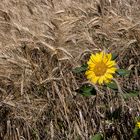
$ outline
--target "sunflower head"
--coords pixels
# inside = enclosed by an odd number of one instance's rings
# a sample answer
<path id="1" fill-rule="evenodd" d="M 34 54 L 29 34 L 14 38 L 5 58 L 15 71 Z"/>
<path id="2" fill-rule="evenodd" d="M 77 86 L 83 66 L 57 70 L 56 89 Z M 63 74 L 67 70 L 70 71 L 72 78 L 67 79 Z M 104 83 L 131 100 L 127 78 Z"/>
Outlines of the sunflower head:
<path id="1" fill-rule="evenodd" d="M 87 62 L 88 66 L 88 70 L 85 73 L 85 74 L 89 80 L 95 84 L 97 83 L 101 85 L 102 84 L 108 83 L 112 80 L 113 76 L 113 75 L 115 72 L 117 68 L 116 67 L 116 63 L 113 59 L 112 61 L 112 54 L 106 54 L 103 52 L 99 52 L 101 53 L 97 53 L 94 55 L 95 54 L 91 54 L 89 61 Z"/>

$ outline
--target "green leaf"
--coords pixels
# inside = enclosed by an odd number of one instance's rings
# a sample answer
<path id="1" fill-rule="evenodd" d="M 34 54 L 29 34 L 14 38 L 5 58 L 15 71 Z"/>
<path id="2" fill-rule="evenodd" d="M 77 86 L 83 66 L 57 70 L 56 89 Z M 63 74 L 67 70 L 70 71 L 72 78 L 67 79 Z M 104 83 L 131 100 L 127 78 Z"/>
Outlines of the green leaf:
<path id="1" fill-rule="evenodd" d="M 119 119 L 121 116 L 122 109 L 123 108 L 119 107 L 117 108 L 111 113 L 111 117 L 114 119 Z"/>
<path id="2" fill-rule="evenodd" d="M 123 94 L 124 99 L 127 99 L 132 97 L 136 97 L 140 95 L 140 92 L 138 91 L 131 91 L 131 92 Z"/>
<path id="3" fill-rule="evenodd" d="M 112 60 L 115 60 L 118 56 L 118 54 L 114 53 L 112 53 Z"/>
<path id="4" fill-rule="evenodd" d="M 116 90 L 118 90 L 118 87 L 116 83 L 112 81 L 113 82 L 111 82 L 105 85 L 111 89 Z"/>
<path id="5" fill-rule="evenodd" d="M 136 116 L 135 118 L 135 122 L 140 121 L 140 116 Z"/>
<path id="6" fill-rule="evenodd" d="M 93 140 L 103 140 L 103 138 L 102 134 L 99 133 L 95 135 L 90 139 Z"/>
<path id="7" fill-rule="evenodd" d="M 117 69 L 117 73 L 121 76 L 129 76 L 129 75 L 131 71 L 129 70 L 121 69 Z"/>
<path id="8" fill-rule="evenodd" d="M 96 91 L 93 86 L 87 85 L 83 85 L 83 86 L 76 90 L 76 92 L 77 92 L 85 96 L 87 96 L 96 95 Z"/>
<path id="9" fill-rule="evenodd" d="M 137 135 L 139 128 L 137 127 L 135 127 L 133 131 L 135 137 Z"/>
<path id="10" fill-rule="evenodd" d="M 85 72 L 87 70 L 88 66 L 88 64 L 84 64 L 80 67 L 76 67 L 73 71 L 74 73 L 78 73 Z"/>
<path id="11" fill-rule="evenodd" d="M 140 137 L 140 130 L 136 125 L 135 128 L 133 130 L 133 136 L 132 140 L 138 140 Z"/>

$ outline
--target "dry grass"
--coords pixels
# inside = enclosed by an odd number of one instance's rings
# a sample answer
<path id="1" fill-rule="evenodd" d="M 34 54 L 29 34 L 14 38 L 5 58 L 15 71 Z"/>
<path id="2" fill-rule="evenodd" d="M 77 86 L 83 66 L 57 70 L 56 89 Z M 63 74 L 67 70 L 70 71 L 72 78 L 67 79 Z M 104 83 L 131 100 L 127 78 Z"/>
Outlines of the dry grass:
<path id="1" fill-rule="evenodd" d="M 120 68 L 132 69 L 132 74 L 127 78 L 121 77 L 117 79 L 121 89 L 124 93 L 132 90 L 140 90 L 140 14 L 140 2 L 136 0 L 121 0 L 117 1 L 113 0 L 1 0 L 0 7 L 0 139 L 3 140 L 88 140 L 97 132 L 101 132 L 105 135 L 105 139 L 118 140 L 130 140 L 134 126 L 134 121 L 135 117 L 140 115 L 140 101 L 138 97 L 122 102 L 122 99 L 114 92 L 108 89 L 97 87 L 100 93 L 97 97 L 83 97 L 74 91 L 83 84 L 86 80 L 84 76 L 75 75 L 71 70 L 86 61 L 91 52 L 97 52 L 101 50 L 119 54 L 117 61 Z M 113 122 L 108 114 L 117 108 L 122 109 L 118 119 Z"/>

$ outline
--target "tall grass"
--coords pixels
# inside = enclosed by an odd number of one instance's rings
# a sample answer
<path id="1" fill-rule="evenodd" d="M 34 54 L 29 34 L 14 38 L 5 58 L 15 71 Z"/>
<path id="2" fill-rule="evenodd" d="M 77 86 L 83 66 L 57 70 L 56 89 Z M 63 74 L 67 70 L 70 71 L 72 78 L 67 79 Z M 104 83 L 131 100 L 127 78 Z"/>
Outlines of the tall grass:
<path id="1" fill-rule="evenodd" d="M 140 5 L 139 1 L 133 0 L 121 0 L 117 1 L 113 0 L 28 0 L 2 0 L 0 4 L 0 139 L 5 140 L 19 140 L 21 139 L 32 140 L 89 140 L 94 135 L 100 132 L 104 135 L 105 139 L 120 140 L 128 140 L 132 137 L 135 124 L 135 118 L 139 116 L 140 108 L 140 104 L 139 97 L 130 98 L 123 103 L 117 92 L 97 86 L 98 92 L 101 93 L 98 97 L 84 97 L 75 91 L 83 84 L 89 81 L 82 75 L 76 75 L 71 71 L 75 68 L 88 60 L 89 54 L 103 50 L 109 52 L 118 54 L 117 60 L 118 66 L 133 71 L 128 78 L 120 77 L 116 79 L 123 93 L 127 93 L 134 90 L 140 91 L 140 27 L 139 23 L 140 15 Z M 111 113 L 117 110 L 117 118 L 112 118 Z"/>

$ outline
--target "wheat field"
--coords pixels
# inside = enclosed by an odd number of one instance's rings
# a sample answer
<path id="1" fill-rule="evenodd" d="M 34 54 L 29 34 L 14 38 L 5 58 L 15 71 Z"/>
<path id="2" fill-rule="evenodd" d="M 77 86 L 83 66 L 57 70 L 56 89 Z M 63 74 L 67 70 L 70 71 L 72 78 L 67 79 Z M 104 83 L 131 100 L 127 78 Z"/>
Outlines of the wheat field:
<path id="1" fill-rule="evenodd" d="M 0 5 L 0 140 L 92 140 L 93 136 L 98 133 L 102 133 L 104 140 L 130 140 L 133 136 L 133 132 L 135 125 L 135 119 L 140 116 L 140 97 L 136 96 L 123 100 L 119 93 L 125 94 L 131 91 L 140 91 L 140 0 L 1 0 Z M 119 68 L 131 70 L 129 77 L 117 77 L 116 79 L 119 90 L 115 91 L 98 85 L 94 85 L 97 91 L 98 96 L 85 97 L 75 91 L 84 84 L 89 82 L 83 74 L 75 74 L 73 70 L 88 60 L 90 54 L 102 51 L 103 50 L 109 53 L 113 53 L 117 54 L 116 60 Z M 113 119 L 112 112 L 116 113 Z"/>

